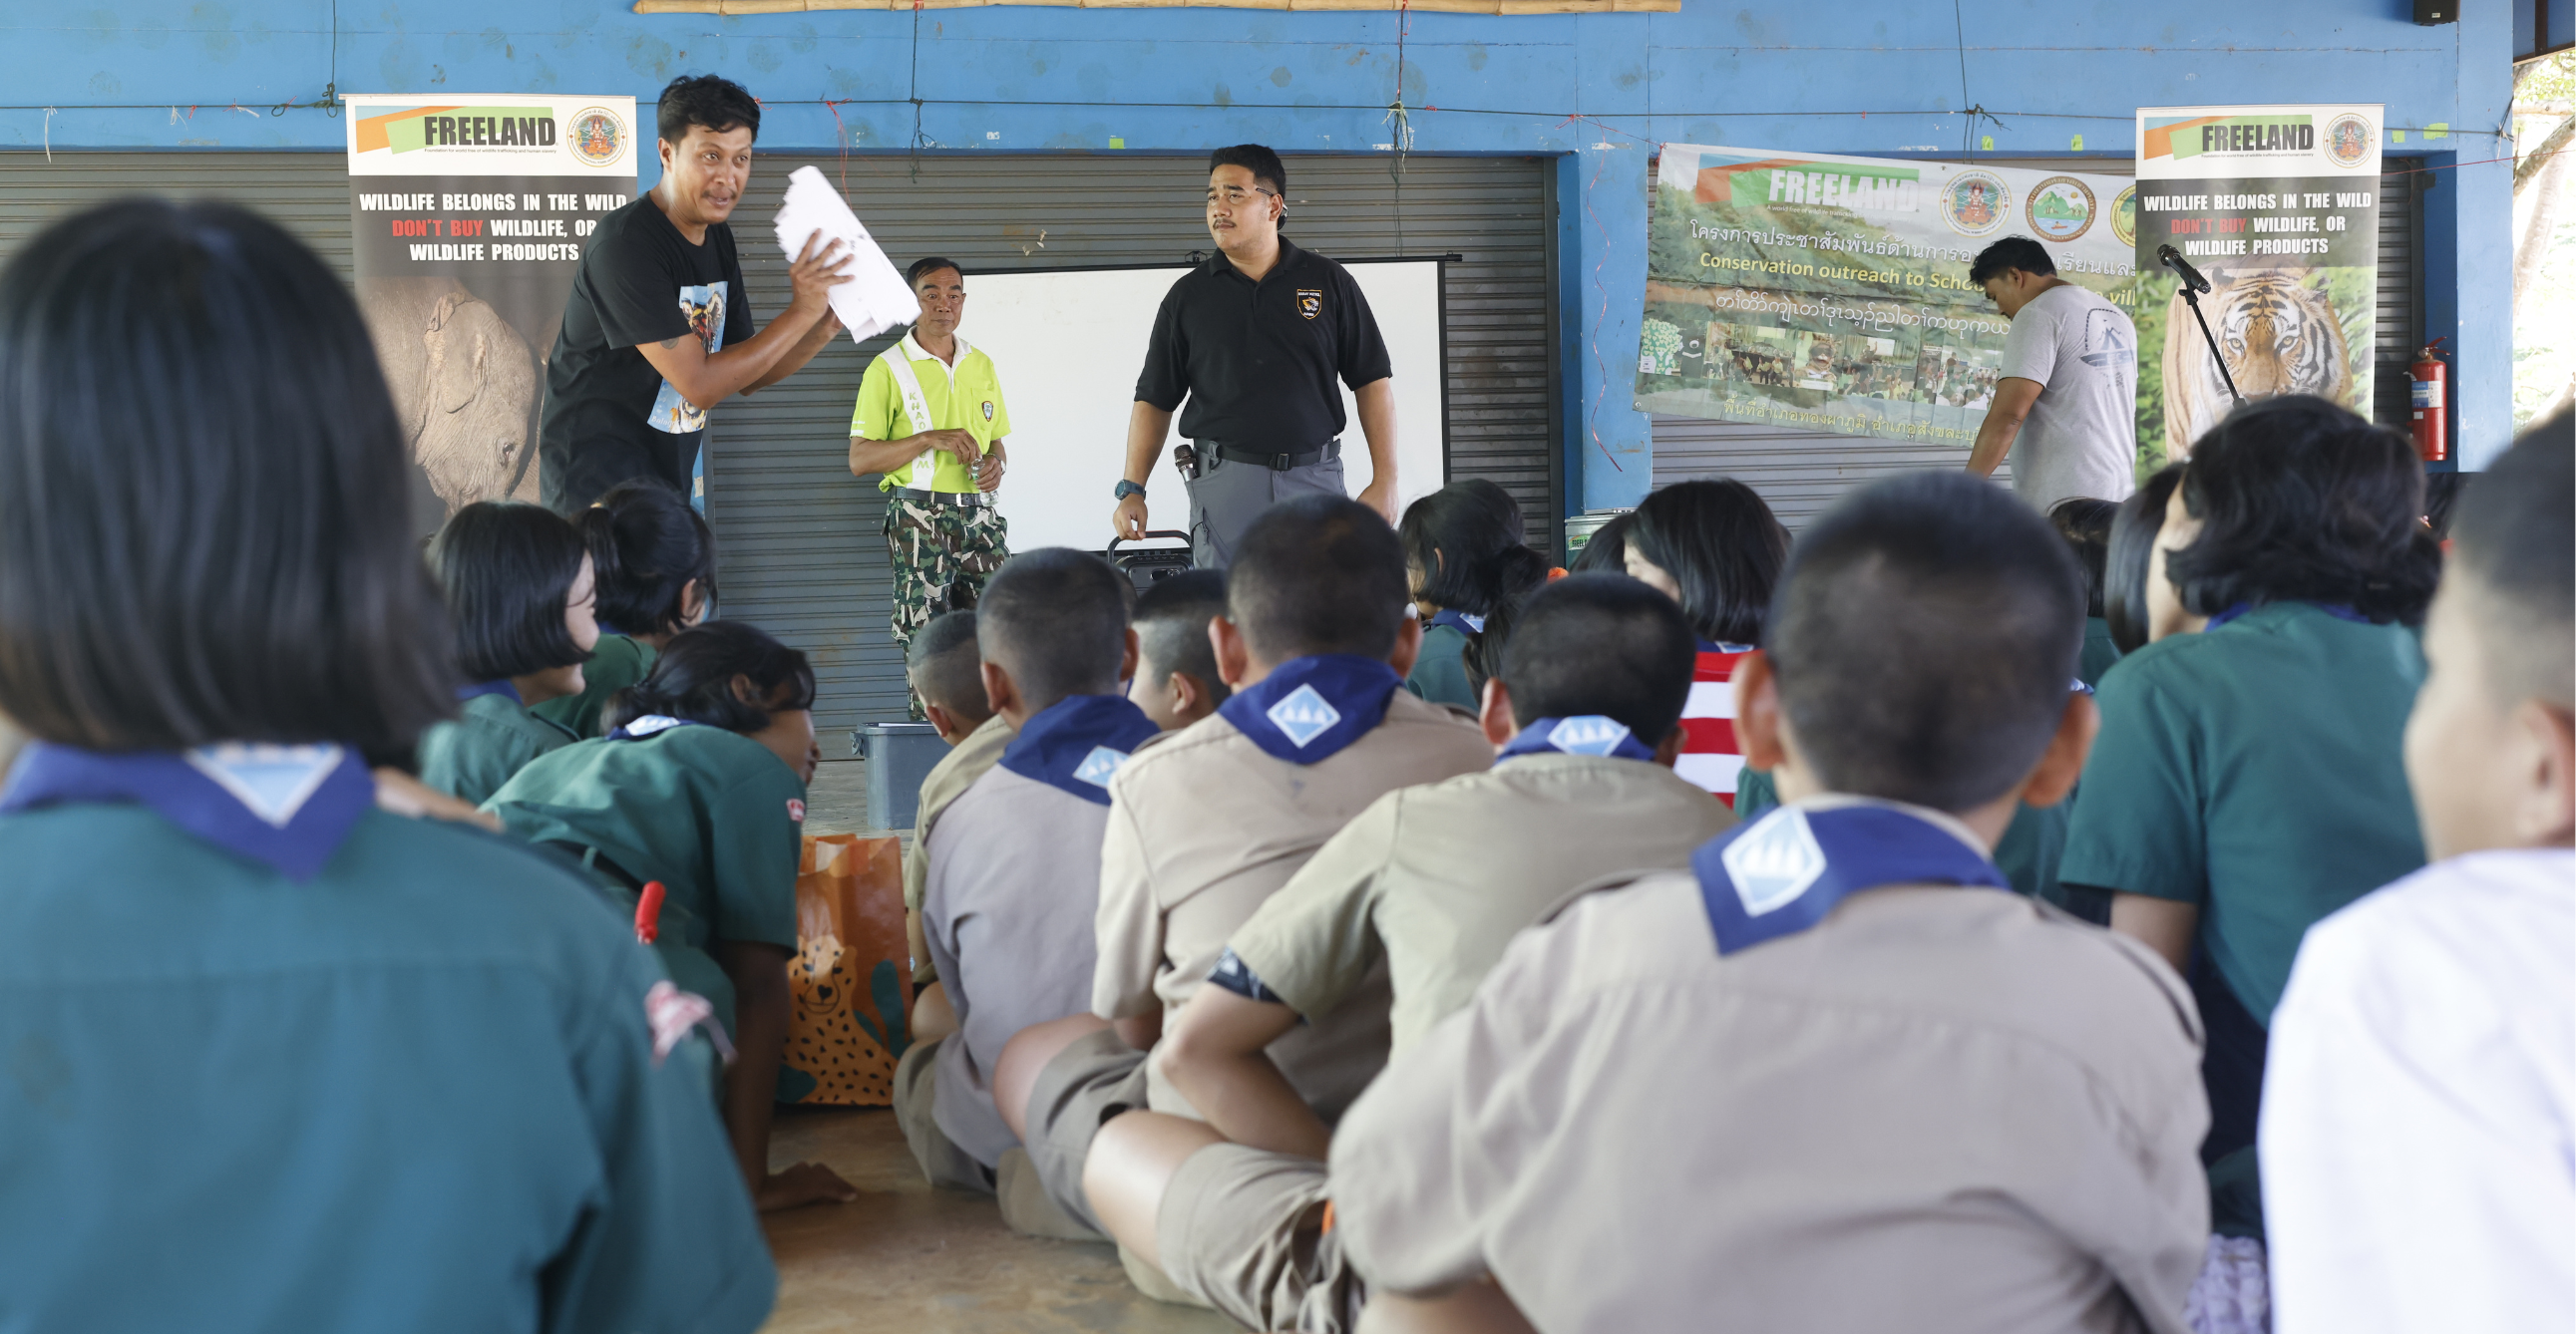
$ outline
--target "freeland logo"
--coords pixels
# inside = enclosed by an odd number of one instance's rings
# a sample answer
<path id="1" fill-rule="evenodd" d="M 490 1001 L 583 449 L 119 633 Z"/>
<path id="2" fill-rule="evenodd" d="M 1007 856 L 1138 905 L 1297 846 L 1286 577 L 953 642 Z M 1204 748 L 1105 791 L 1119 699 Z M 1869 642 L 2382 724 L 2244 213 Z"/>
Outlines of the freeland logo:
<path id="1" fill-rule="evenodd" d="M 1270 722 L 1298 748 L 1302 749 L 1341 720 L 1342 715 L 1327 702 L 1310 684 L 1305 684 L 1280 700 L 1264 713 Z"/>
<path id="2" fill-rule="evenodd" d="M 1802 811 L 1790 806 L 1773 811 L 1725 848 L 1720 859 L 1748 916 L 1761 916 L 1793 903 L 1820 878 L 1827 866 L 1825 858 Z"/>
<path id="3" fill-rule="evenodd" d="M 1581 715 L 1565 718 L 1548 733 L 1548 743 L 1566 753 L 1608 757 L 1631 733 L 1631 729 L 1608 717 L 1596 715 Z"/>

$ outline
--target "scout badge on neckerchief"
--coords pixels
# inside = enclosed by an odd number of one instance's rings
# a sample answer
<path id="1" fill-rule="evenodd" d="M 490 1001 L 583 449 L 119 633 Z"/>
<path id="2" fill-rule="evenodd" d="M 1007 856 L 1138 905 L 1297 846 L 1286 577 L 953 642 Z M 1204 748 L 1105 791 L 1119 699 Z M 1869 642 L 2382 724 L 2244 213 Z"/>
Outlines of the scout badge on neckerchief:
<path id="1" fill-rule="evenodd" d="M 2250 602 L 2239 602 L 2210 617 L 2203 628 L 2203 633 L 2215 630 L 2232 621 L 2270 604 L 2258 604 Z M 2354 623 L 2369 624 L 2370 620 L 2350 605 L 2309 602 L 2310 606 L 2338 619 Z"/>
<path id="2" fill-rule="evenodd" d="M 1444 608 L 1431 618 L 1430 625 L 1447 625 L 1465 635 L 1481 635 L 1489 618 L 1482 616 L 1475 616 Z"/>
<path id="3" fill-rule="evenodd" d="M 524 703 L 523 699 L 511 680 L 502 679 L 459 686 L 456 697 L 460 704 L 484 695 L 506 695 L 515 703 Z"/>
<path id="4" fill-rule="evenodd" d="M 1894 803 L 1858 802 L 1850 804 L 1785 806 L 1703 845 L 1691 859 L 1721 956 L 1816 926 L 1846 896 L 1883 885 L 1932 883 L 2009 889 L 2009 883 L 1987 856 L 1938 824 Z"/>
<path id="5" fill-rule="evenodd" d="M 229 743 L 178 752 L 155 751 L 112 754 L 36 741 L 25 748 L 0 791 L 0 813 L 71 804 L 142 804 L 189 833 L 237 855 L 267 864 L 291 880 L 308 880 L 322 869 L 376 801 L 375 779 L 356 753 L 336 744 L 284 745 Z"/>
<path id="6" fill-rule="evenodd" d="M 608 733 L 606 740 L 635 740 L 644 739 L 678 727 L 701 725 L 692 721 L 663 715 L 644 715 L 629 721 Z"/>
<path id="7" fill-rule="evenodd" d="M 1497 757 L 1498 761 L 1535 753 L 1558 753 L 1652 761 L 1656 752 L 1638 741 L 1628 726 L 1603 715 L 1579 715 L 1563 718 L 1540 718 L 1518 732 Z"/>
<path id="8" fill-rule="evenodd" d="M 1105 806 L 1111 801 L 1107 783 L 1133 750 L 1160 730 L 1139 708 L 1121 696 L 1110 695 L 1079 695 L 1066 698 L 1029 718 L 1005 750 L 998 764 L 1009 771 Z"/>
<path id="9" fill-rule="evenodd" d="M 1234 693 L 1218 711 L 1269 755 L 1292 763 L 1312 764 L 1329 757 L 1377 727 L 1402 679 L 1385 661 L 1357 655 L 1328 654 L 1298 658 L 1280 666 L 1259 682 Z"/>

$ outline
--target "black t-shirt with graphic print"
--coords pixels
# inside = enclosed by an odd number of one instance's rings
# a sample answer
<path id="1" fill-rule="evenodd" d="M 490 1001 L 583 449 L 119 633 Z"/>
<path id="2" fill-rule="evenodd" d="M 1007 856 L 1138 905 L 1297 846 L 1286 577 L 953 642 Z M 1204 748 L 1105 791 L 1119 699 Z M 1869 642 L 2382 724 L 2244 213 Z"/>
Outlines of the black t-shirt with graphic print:
<path id="1" fill-rule="evenodd" d="M 539 443 L 542 500 L 568 516 L 628 478 L 650 475 L 688 496 L 707 414 L 690 405 L 647 361 L 638 346 L 696 333 L 710 354 L 749 338 L 754 331 L 732 233 L 726 224 L 709 225 L 703 245 L 691 245 L 648 195 L 602 217 L 582 256 L 549 364 Z"/>
<path id="2" fill-rule="evenodd" d="M 1258 285 L 1246 277 L 1220 252 L 1175 282 L 1159 310 L 1134 397 L 1167 411 L 1183 404 L 1178 429 L 1186 437 L 1249 448 L 1295 452 L 1314 448 L 1340 435 L 1347 423 L 1335 379 L 1355 389 L 1391 375 L 1389 353 L 1364 296 L 1344 266 L 1280 238 L 1280 257 Z"/>

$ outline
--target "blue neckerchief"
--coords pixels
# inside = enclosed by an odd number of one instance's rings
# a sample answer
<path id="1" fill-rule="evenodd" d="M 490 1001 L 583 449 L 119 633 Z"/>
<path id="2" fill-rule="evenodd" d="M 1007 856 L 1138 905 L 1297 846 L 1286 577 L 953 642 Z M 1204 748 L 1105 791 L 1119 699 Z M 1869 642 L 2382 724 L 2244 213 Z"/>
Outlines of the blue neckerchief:
<path id="1" fill-rule="evenodd" d="M 1161 730 L 1136 705 L 1117 695 L 1077 695 L 1063 699 L 1030 717 L 1008 744 L 999 762 L 1002 768 L 1104 806 L 1110 804 L 1109 780 L 1137 746 Z"/>
<path id="2" fill-rule="evenodd" d="M 512 681 L 504 679 L 459 686 L 456 697 L 460 704 L 485 695 L 505 694 L 515 703 L 525 703 Z"/>
<path id="3" fill-rule="evenodd" d="M 1844 897 L 1885 884 L 1927 883 L 1985 886 L 2009 891 L 2009 883 L 1988 858 L 1949 831 L 1901 808 L 1879 803 L 1821 807 L 1785 806 L 1704 844 L 1691 859 L 1721 955 L 1815 927 Z"/>
<path id="4" fill-rule="evenodd" d="M 74 804 L 143 804 L 190 834 L 235 854 L 267 864 L 291 880 L 308 880 L 324 867 L 376 801 L 375 780 L 357 753 L 337 745 L 223 744 L 179 752 L 106 753 L 42 742 L 29 743 L 0 790 L 0 813 Z"/>
<path id="5" fill-rule="evenodd" d="M 2239 602 L 2214 615 L 2206 622 L 2203 632 L 2213 631 L 2230 622 L 2270 604 L 2258 604 L 2250 602 Z M 2370 620 L 2349 605 L 2309 602 L 2308 605 L 2335 618 L 2355 623 L 2368 624 Z"/>
<path id="6" fill-rule="evenodd" d="M 1331 654 L 1297 658 L 1278 667 L 1260 682 L 1235 692 L 1218 711 L 1271 756 L 1293 763 L 1313 764 L 1331 756 L 1378 726 L 1403 679 L 1384 661 L 1357 655 Z"/>
<path id="7" fill-rule="evenodd" d="M 1483 616 L 1473 616 L 1450 609 L 1444 608 L 1431 618 L 1431 625 L 1447 625 L 1468 636 L 1481 635 L 1488 620 Z"/>
<path id="8" fill-rule="evenodd" d="M 1562 753 L 1652 762 L 1655 751 L 1639 742 L 1627 726 L 1603 715 L 1579 715 L 1563 718 L 1540 718 L 1518 732 L 1499 754 L 1498 761 L 1534 753 Z"/>
<path id="9" fill-rule="evenodd" d="M 645 739 L 677 727 L 700 725 L 693 720 L 680 719 L 662 715 L 644 715 L 628 721 L 606 735 L 608 740 L 626 740 Z"/>
<path id="10" fill-rule="evenodd" d="M 1739 654 L 1753 651 L 1755 645 L 1736 644 L 1713 641 L 1702 638 L 1697 640 L 1697 651 L 1702 654 L 1711 653 Z"/>
<path id="11" fill-rule="evenodd" d="M 632 634 L 612 625 L 604 620 L 596 620 L 596 627 L 602 636 L 612 635 L 629 638 L 635 638 Z"/>

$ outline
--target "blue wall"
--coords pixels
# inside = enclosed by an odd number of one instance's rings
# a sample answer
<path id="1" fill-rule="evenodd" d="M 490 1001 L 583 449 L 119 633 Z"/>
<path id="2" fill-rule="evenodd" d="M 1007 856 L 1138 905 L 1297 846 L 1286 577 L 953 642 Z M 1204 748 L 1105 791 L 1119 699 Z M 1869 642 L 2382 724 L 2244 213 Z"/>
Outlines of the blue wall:
<path id="1" fill-rule="evenodd" d="M 343 91 L 653 93 L 674 73 L 716 70 L 744 82 L 766 102 L 765 146 L 900 151 L 920 141 L 942 151 L 1185 151 L 1252 139 L 1295 151 L 1371 151 L 1396 139 L 1385 108 L 1401 91 L 1419 153 L 1560 153 L 1570 492 L 1580 508 L 1635 503 L 1651 472 L 1646 418 L 1627 407 L 1643 278 L 1646 159 L 1661 139 L 1884 155 L 1922 146 L 1956 153 L 1973 131 L 2002 155 L 2128 154 L 2136 105 L 2380 100 L 2409 140 L 2391 153 L 2433 152 L 2444 180 L 2426 199 L 2430 328 L 2457 352 L 2458 435 L 2469 467 L 2502 447 L 2510 422 L 2509 175 L 2503 157 L 2512 22 L 2502 4 L 2474 4 L 2458 26 L 2414 27 L 2407 0 L 1965 0 L 1962 10 L 1918 0 L 1763 5 L 1682 0 L 1682 13 L 1534 17 L 1026 7 L 715 17 L 631 14 L 624 0 L 339 0 L 300 0 L 129 0 L 116 6 L 16 3 L 0 19 L 17 105 L 0 108 L 0 145 L 88 148 L 338 148 L 342 124 L 307 107 L 334 78 Z M 1970 128 L 1960 108 L 1982 105 L 1995 116 Z"/>

